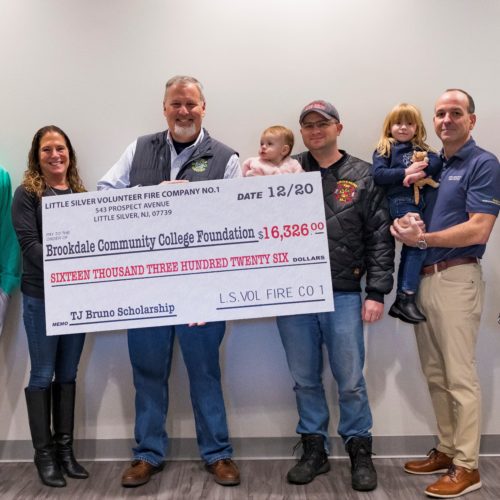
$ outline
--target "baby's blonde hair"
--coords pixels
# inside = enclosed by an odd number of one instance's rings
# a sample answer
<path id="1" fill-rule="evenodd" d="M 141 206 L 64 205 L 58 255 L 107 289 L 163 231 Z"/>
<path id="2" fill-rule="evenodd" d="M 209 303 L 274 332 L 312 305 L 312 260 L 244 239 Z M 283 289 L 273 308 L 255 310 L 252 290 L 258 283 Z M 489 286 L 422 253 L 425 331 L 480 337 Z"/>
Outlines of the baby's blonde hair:
<path id="1" fill-rule="evenodd" d="M 279 125 L 275 125 L 265 129 L 260 136 L 269 135 L 280 136 L 283 138 L 284 144 L 289 146 L 289 150 L 285 158 L 291 154 L 294 144 L 294 136 L 293 132 L 289 128 Z"/>
<path id="2" fill-rule="evenodd" d="M 389 156 L 390 154 L 392 145 L 397 141 L 391 136 L 391 129 L 394 124 L 404 121 L 416 124 L 415 136 L 410 140 L 413 145 L 425 151 L 432 149 L 425 143 L 426 137 L 426 131 L 420 110 L 414 105 L 406 103 L 400 103 L 389 112 L 384 121 L 380 138 L 377 145 L 376 150 L 381 156 Z"/>

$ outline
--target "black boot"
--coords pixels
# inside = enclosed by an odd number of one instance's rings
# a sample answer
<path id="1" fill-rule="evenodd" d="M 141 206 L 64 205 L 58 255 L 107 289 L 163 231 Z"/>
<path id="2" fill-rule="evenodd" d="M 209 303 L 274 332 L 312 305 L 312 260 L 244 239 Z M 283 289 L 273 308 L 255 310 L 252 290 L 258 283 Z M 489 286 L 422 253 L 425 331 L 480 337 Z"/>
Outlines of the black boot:
<path id="1" fill-rule="evenodd" d="M 75 400 L 75 383 L 68 383 L 62 384 L 54 382 L 52 385 L 53 401 L 53 415 L 54 437 L 56 448 L 56 458 L 60 465 L 70 478 L 85 479 L 89 477 L 89 473 L 76 460 L 74 456 L 73 449 L 74 414 Z"/>
<path id="2" fill-rule="evenodd" d="M 46 485 L 54 487 L 62 487 L 66 486 L 66 482 L 55 456 L 55 447 L 51 433 L 50 424 L 50 417 L 51 399 L 50 388 L 41 390 L 32 390 L 25 388 L 25 394 L 28 412 L 29 423 L 35 454 L 34 461 L 38 471 L 41 481 Z"/>
<path id="3" fill-rule="evenodd" d="M 346 450 L 350 457 L 351 462 L 352 488 L 359 491 L 369 491 L 375 489 L 377 485 L 377 474 L 371 458 L 372 452 L 372 441 L 371 437 L 353 437 L 346 443 Z"/>
<path id="4" fill-rule="evenodd" d="M 328 460 L 328 456 L 324 448 L 324 439 L 322 435 L 307 434 L 303 434 L 300 442 L 303 448 L 303 454 L 299 461 L 287 474 L 287 479 L 290 483 L 299 484 L 305 484 L 311 482 L 316 475 L 330 471 L 330 465 Z"/>
<path id="5" fill-rule="evenodd" d="M 395 301 L 391 307 L 388 314 L 393 317 L 398 318 L 404 322 L 412 324 L 416 324 L 427 320 L 425 317 L 418 308 L 415 302 L 415 294 L 410 294 L 403 292 L 398 292 Z"/>

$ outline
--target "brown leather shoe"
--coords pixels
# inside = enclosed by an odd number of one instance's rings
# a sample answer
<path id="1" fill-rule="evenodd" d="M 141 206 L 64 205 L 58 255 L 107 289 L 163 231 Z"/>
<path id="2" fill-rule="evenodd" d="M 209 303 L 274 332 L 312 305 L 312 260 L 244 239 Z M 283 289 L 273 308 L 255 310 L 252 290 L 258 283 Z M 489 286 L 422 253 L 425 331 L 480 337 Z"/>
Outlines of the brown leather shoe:
<path id="1" fill-rule="evenodd" d="M 163 466 L 156 467 L 143 460 L 133 460 L 130 467 L 125 470 L 122 476 L 121 481 L 122 486 L 127 487 L 132 487 L 139 486 L 145 484 L 150 480 L 152 475 L 155 474 L 163 469 Z"/>
<path id="2" fill-rule="evenodd" d="M 237 465 L 230 459 L 222 459 L 210 464 L 206 464 L 206 470 L 214 475 L 214 479 L 218 484 L 226 486 L 232 486 L 240 484 L 240 474 Z"/>
<path id="3" fill-rule="evenodd" d="M 454 498 L 479 489 L 482 485 L 478 469 L 469 469 L 459 466 L 451 465 L 447 473 L 442 476 L 434 483 L 427 488 L 425 492 L 428 496 L 440 498 Z"/>
<path id="4" fill-rule="evenodd" d="M 452 463 L 452 458 L 434 448 L 428 452 L 426 459 L 407 462 L 404 466 L 405 471 L 412 474 L 428 474 L 443 473 L 447 472 Z"/>

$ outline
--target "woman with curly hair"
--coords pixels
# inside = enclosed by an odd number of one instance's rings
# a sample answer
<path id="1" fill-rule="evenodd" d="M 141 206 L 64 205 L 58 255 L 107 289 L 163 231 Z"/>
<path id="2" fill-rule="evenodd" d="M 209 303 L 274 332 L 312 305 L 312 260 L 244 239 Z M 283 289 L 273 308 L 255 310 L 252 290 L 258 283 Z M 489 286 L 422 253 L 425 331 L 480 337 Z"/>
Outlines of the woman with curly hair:
<path id="1" fill-rule="evenodd" d="M 46 336 L 43 267 L 42 222 L 42 212 L 41 197 L 56 196 L 85 191 L 77 169 L 76 155 L 68 137 L 60 128 L 51 125 L 42 128 L 35 134 L 28 157 L 28 166 L 21 185 L 16 190 L 12 205 L 12 219 L 22 252 L 23 266 L 21 289 L 23 296 L 23 319 L 27 335 L 31 367 L 29 383 L 25 391 L 32 440 L 35 451 L 34 461 L 42 482 L 48 486 L 63 487 L 66 483 L 63 472 L 70 477 L 83 479 L 88 477 L 88 472 L 75 460 L 73 452 L 74 407 L 75 403 L 75 383 L 79 361 L 84 344 L 85 334 L 54 336 Z"/>

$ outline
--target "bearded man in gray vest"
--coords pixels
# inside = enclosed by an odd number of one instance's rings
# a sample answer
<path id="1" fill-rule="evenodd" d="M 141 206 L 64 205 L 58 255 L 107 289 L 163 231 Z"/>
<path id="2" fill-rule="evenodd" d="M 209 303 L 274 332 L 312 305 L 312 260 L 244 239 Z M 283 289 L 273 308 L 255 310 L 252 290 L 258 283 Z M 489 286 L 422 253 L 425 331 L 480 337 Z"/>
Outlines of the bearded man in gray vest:
<path id="1" fill-rule="evenodd" d="M 152 475 L 162 470 L 167 449 L 168 440 L 165 423 L 168 407 L 168 380 L 171 364 L 174 336 L 177 336 L 189 377 L 191 399 L 195 420 L 198 446 L 207 470 L 213 474 L 216 482 L 223 485 L 239 485 L 240 478 L 237 466 L 231 459 L 233 451 L 229 440 L 219 367 L 219 348 L 225 332 L 225 321 L 205 324 L 165 326 L 128 330 L 128 343 L 135 390 L 135 435 L 136 445 L 133 449 L 133 462 L 122 475 L 122 485 L 126 487 L 138 486 L 147 483 Z M 165 182 L 208 180 L 239 177 L 241 173 L 237 152 L 212 138 L 202 126 L 206 105 L 201 84 L 195 78 L 187 76 L 175 76 L 166 83 L 163 108 L 169 130 L 137 138 L 125 151 L 120 159 L 98 183 L 98 189 L 118 189 L 141 185 L 155 185 Z"/>

